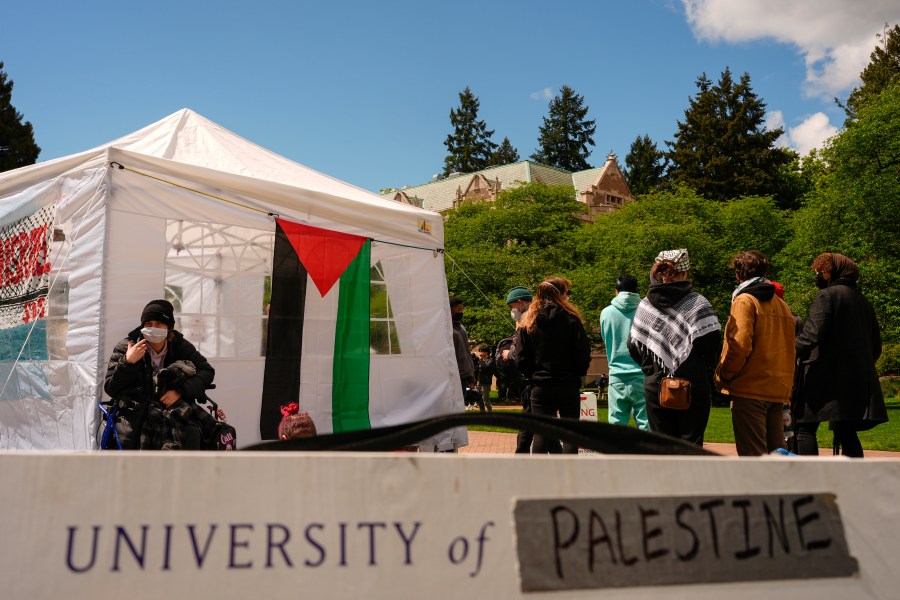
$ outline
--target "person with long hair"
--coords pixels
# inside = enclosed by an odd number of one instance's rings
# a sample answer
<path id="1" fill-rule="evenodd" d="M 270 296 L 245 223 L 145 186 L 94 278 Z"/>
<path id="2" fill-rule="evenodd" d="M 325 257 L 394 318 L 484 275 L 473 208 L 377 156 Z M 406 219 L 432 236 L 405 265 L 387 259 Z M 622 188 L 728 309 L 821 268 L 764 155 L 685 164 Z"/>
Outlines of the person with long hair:
<path id="1" fill-rule="evenodd" d="M 812 264 L 819 291 L 814 299 L 802 331 L 796 338 L 796 350 L 801 368 L 799 389 L 792 408 L 796 422 L 798 451 L 803 455 L 818 455 L 817 430 L 821 421 L 828 421 L 834 433 L 834 453 L 842 452 L 846 456 L 863 458 L 863 450 L 857 432 L 869 429 L 888 420 L 882 392 L 874 363 L 881 354 L 881 339 L 878 322 L 873 307 L 858 289 L 859 269 L 849 257 L 834 253 L 821 253 Z"/>
<path id="2" fill-rule="evenodd" d="M 707 299 L 693 290 L 689 275 L 690 262 L 687 249 L 660 252 L 651 271 L 651 282 L 646 297 L 642 299 L 636 311 L 628 342 L 629 352 L 645 374 L 644 387 L 648 420 L 652 431 L 676 437 L 701 447 L 711 408 L 711 386 L 713 371 L 718 361 L 721 348 L 720 324 L 713 308 Z M 686 409 L 663 407 L 660 402 L 660 381 L 666 377 L 690 380 L 690 400 Z"/>
<path id="3" fill-rule="evenodd" d="M 530 306 L 518 324 L 519 330 L 514 349 L 511 353 L 520 372 L 529 382 L 532 414 L 553 417 L 558 413 L 561 418 L 578 419 L 580 415 L 580 390 L 583 376 L 587 373 L 590 362 L 590 345 L 578 309 L 568 300 L 572 284 L 564 278 L 552 277 L 540 283 Z M 533 440 L 532 453 L 577 453 L 578 446 L 566 443 L 560 448 L 560 441 L 535 434 Z"/>

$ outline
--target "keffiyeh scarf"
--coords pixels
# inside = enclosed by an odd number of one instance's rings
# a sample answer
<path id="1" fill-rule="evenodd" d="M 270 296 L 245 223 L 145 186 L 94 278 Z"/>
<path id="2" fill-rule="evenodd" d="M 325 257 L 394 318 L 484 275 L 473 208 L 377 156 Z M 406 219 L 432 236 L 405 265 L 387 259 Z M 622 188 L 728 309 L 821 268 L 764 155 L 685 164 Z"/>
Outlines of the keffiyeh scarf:
<path id="1" fill-rule="evenodd" d="M 657 363 L 671 376 L 689 357 L 695 340 L 712 331 L 720 330 L 721 327 L 713 308 L 706 298 L 695 292 L 691 292 L 670 308 L 660 309 L 654 307 L 645 297 L 636 310 L 631 332 L 631 339 L 643 350 L 649 352 Z"/>
<path id="2" fill-rule="evenodd" d="M 772 283 L 764 277 L 754 277 L 743 282 L 736 288 L 732 294 L 732 302 L 745 289 L 750 286 L 759 283 Z"/>

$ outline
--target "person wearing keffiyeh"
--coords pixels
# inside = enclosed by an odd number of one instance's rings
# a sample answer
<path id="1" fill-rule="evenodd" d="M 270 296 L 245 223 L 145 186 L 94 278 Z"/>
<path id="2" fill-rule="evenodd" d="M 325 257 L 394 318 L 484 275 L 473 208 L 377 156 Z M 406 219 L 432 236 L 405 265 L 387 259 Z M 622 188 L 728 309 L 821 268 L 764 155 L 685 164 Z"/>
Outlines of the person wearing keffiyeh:
<path id="1" fill-rule="evenodd" d="M 660 252 L 650 274 L 652 282 L 646 295 L 637 308 L 628 341 L 629 352 L 645 374 L 644 386 L 648 417 L 652 431 L 676 437 L 701 447 L 711 405 L 711 378 L 721 350 L 721 327 L 714 310 L 706 298 L 693 290 L 687 275 L 690 267 L 688 250 L 682 249 Z M 689 379 L 691 383 L 691 404 L 687 410 L 664 409 L 659 402 L 660 380 L 667 376 Z"/>

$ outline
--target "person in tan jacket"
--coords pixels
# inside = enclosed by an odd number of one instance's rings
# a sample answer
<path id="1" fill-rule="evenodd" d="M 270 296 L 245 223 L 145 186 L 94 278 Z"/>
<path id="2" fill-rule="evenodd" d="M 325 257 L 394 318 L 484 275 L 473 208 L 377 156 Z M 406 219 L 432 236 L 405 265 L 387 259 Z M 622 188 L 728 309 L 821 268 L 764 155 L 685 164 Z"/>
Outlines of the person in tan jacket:
<path id="1" fill-rule="evenodd" d="M 731 261 L 739 284 L 734 293 L 721 356 L 715 374 L 716 385 L 720 392 L 730 398 L 737 453 L 741 456 L 759 456 L 785 447 L 783 420 L 783 404 L 790 400 L 795 362 L 795 322 L 789 307 L 775 293 L 775 286 L 766 278 L 769 262 L 764 255 L 756 251 L 743 251 Z"/>

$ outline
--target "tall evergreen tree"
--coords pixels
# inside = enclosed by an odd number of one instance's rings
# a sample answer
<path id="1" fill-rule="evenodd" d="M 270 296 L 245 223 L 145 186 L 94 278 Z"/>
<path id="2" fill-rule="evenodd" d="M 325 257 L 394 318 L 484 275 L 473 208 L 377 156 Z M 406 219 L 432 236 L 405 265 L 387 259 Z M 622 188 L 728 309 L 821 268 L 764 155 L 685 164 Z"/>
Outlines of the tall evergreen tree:
<path id="1" fill-rule="evenodd" d="M 518 151 L 509 141 L 508 137 L 505 137 L 499 146 L 491 155 L 488 166 L 498 166 L 518 162 L 520 158 Z"/>
<path id="2" fill-rule="evenodd" d="M 858 110 L 870 100 L 894 82 L 900 81 L 900 25 L 895 25 L 892 29 L 888 29 L 885 34 L 876 36 L 881 45 L 877 46 L 870 55 L 870 61 L 860 75 L 862 86 L 852 89 L 845 105 L 838 102 L 844 109 L 847 115 L 847 125 L 851 124 L 856 118 Z"/>
<path id="3" fill-rule="evenodd" d="M 729 68 L 725 68 L 717 84 L 713 85 L 704 73 L 697 80 L 698 93 L 690 102 L 683 122 L 679 121 L 674 141 L 666 141 L 669 148 L 666 156 L 670 163 L 669 176 L 673 183 L 691 188 L 709 199 L 723 200 L 752 195 L 779 195 L 780 169 L 791 162 L 791 154 L 784 149 L 774 147 L 774 142 L 783 134 L 783 129 L 765 130 L 765 104 L 752 90 L 749 74 L 744 73 L 736 84 L 732 78 Z"/>
<path id="4" fill-rule="evenodd" d="M 636 195 L 641 195 L 654 191 L 659 187 L 663 180 L 665 166 L 663 161 L 664 155 L 646 133 L 643 137 L 637 136 L 631 146 L 628 154 L 625 159 L 626 170 L 624 174 L 625 179 L 632 193 Z"/>
<path id="5" fill-rule="evenodd" d="M 18 112 L 11 102 L 14 83 L 9 79 L 3 69 L 4 63 L 0 60 L 0 172 L 34 164 L 41 150 L 35 142 L 32 125 L 28 121 L 23 122 L 23 115 Z"/>
<path id="6" fill-rule="evenodd" d="M 540 133 L 538 143 L 540 147 L 531 157 L 535 161 L 573 171 L 577 171 L 590 168 L 587 158 L 590 154 L 589 146 L 594 146 L 593 136 L 596 130 L 595 121 L 585 119 L 590 107 L 584 105 L 584 99 L 571 88 L 565 85 L 560 90 L 560 94 L 550 101 L 548 114 L 539 129 Z"/>
<path id="7" fill-rule="evenodd" d="M 453 131 L 443 142 L 449 152 L 444 161 L 444 169 L 443 174 L 446 176 L 454 172 L 469 173 L 484 169 L 488 164 L 492 154 L 498 146 L 490 140 L 495 130 L 488 130 L 484 121 L 478 119 L 478 113 L 480 102 L 467 85 L 464 91 L 459 94 L 460 106 L 456 109 L 451 109 L 450 118 Z"/>

